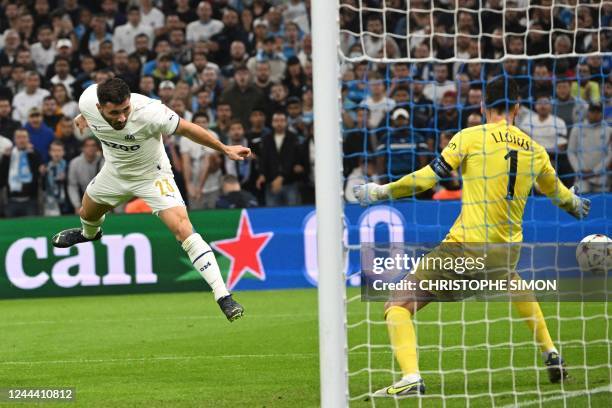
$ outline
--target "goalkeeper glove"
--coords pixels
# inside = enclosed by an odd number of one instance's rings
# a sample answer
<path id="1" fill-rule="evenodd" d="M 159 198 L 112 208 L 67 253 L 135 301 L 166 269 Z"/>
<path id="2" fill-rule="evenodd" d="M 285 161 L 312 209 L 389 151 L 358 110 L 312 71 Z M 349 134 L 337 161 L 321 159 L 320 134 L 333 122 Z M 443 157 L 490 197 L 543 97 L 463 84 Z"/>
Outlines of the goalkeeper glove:
<path id="1" fill-rule="evenodd" d="M 362 206 L 366 206 L 382 200 L 388 199 L 390 194 L 388 185 L 379 185 L 375 183 L 367 183 L 353 186 L 353 192 L 358 201 Z"/>
<path id="2" fill-rule="evenodd" d="M 582 198 L 578 196 L 579 190 L 577 186 L 573 186 L 570 190 L 572 194 L 572 198 L 562 205 L 561 208 L 568 212 L 571 215 L 579 220 L 587 217 L 590 211 L 591 204 L 590 200 L 586 198 Z"/>

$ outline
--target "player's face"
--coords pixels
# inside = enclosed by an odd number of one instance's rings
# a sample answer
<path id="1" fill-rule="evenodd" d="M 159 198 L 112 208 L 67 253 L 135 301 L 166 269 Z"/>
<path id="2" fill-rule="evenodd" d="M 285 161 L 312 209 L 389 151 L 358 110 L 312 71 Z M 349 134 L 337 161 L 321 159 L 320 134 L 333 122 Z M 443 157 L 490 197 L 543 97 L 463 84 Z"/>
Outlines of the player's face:
<path id="1" fill-rule="evenodd" d="M 126 98 L 124 102 L 120 104 L 114 104 L 109 102 L 104 105 L 98 105 L 98 109 L 105 120 L 116 130 L 121 130 L 126 126 L 128 117 L 131 111 L 130 98 Z"/>

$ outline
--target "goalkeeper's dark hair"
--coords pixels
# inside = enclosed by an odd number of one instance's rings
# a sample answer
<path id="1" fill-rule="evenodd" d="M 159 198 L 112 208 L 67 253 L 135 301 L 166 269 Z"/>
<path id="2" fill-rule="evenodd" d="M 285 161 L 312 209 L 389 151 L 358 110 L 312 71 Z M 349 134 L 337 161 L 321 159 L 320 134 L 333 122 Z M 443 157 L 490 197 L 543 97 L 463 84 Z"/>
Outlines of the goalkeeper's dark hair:
<path id="1" fill-rule="evenodd" d="M 488 110 L 493 110 L 499 113 L 508 112 L 515 104 L 519 103 L 519 91 L 518 86 L 514 80 L 505 76 L 500 76 L 486 83 L 485 95 L 484 99 L 485 103 L 485 108 Z"/>
<path id="2" fill-rule="evenodd" d="M 107 103 L 120 104 L 130 97 L 131 93 L 129 87 L 126 82 L 119 78 L 115 77 L 116 78 L 111 78 L 98 85 L 97 90 L 97 95 L 100 106 Z"/>

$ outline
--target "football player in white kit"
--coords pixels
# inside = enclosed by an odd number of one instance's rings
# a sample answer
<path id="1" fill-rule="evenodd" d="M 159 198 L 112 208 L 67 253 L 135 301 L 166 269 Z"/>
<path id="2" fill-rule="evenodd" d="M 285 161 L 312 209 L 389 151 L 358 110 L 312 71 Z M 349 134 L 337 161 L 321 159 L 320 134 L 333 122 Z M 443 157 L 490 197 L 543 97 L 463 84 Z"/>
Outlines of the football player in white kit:
<path id="1" fill-rule="evenodd" d="M 189 219 L 184 202 L 174 180 L 170 162 L 164 148 L 161 135 L 177 134 L 219 151 L 232 160 L 243 160 L 251 155 L 250 149 L 242 146 L 229 146 L 222 143 L 208 131 L 181 118 L 159 101 L 131 92 L 125 82 L 117 77 L 98 85 L 92 85 L 84 91 L 79 100 L 80 115 L 74 120 L 81 131 L 88 126 L 101 142 L 106 163 L 88 186 L 84 194 L 80 211 L 81 227 L 64 230 L 53 237 L 52 242 L 55 247 L 65 248 L 82 242 L 99 240 L 102 235 L 101 226 L 108 211 L 135 196 L 142 198 L 175 236 L 195 267 L 210 286 L 217 302 L 229 321 L 242 317 L 243 309 L 232 297 L 225 285 L 212 249 L 194 229 Z"/>

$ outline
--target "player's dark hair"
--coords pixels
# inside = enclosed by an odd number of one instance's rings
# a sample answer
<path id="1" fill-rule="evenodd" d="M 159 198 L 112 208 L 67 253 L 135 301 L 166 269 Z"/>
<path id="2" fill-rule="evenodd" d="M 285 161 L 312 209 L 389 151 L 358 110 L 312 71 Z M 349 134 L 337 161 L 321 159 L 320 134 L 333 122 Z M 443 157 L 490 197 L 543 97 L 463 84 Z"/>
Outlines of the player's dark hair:
<path id="1" fill-rule="evenodd" d="M 486 83 L 485 96 L 485 105 L 487 110 L 493 110 L 499 113 L 507 112 L 511 106 L 519 102 L 519 92 L 517 84 L 513 79 L 502 76 L 500 76 Z"/>
<path id="2" fill-rule="evenodd" d="M 126 82 L 119 78 L 114 77 L 98 85 L 97 90 L 97 95 L 100 106 L 107 103 L 120 104 L 130 97 L 131 93 L 129 87 Z"/>

